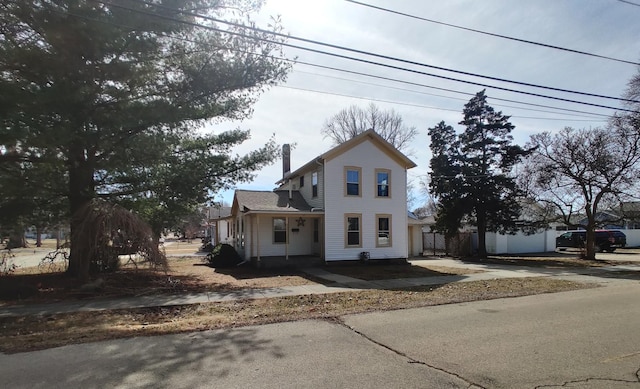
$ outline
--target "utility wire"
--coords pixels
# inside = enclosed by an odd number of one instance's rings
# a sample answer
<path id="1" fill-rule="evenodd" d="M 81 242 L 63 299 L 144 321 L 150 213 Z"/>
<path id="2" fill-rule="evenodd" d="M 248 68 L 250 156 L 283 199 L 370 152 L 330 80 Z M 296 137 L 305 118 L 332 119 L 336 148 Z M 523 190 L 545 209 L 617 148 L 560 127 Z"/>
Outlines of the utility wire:
<path id="1" fill-rule="evenodd" d="M 385 8 L 369 4 L 354 0 L 345 0 L 345 1 L 362 6 L 411 18 L 459 29 L 481 34 L 515 41 L 568 52 L 604 59 L 624 63 L 635 65 L 640 65 L 640 63 L 587 52 L 562 47 L 549 44 L 522 39 L 484 31 L 447 23 L 434 20 Z M 638 6 L 640 5 L 624 0 L 617 0 L 622 2 Z"/>
<path id="2" fill-rule="evenodd" d="M 576 91 L 505 79 L 497 77 L 489 76 L 437 66 L 366 51 L 295 36 L 262 29 L 204 15 L 148 2 L 145 0 L 134 0 L 147 5 L 202 19 L 234 26 L 280 37 L 331 48 L 374 57 L 403 63 L 418 66 L 430 68 L 448 72 L 481 78 L 524 86 L 532 87 L 567 93 L 634 103 L 640 103 L 640 101 L 585 92 Z M 146 13 L 143 11 L 133 9 L 101 0 L 93 0 L 103 4 L 114 6 L 130 10 L 135 12 Z M 158 17 L 167 18 L 174 21 L 180 21 L 179 19 L 171 18 L 165 16 L 148 13 Z M 290 45 L 285 46 L 301 48 L 299 46 Z M 209 26 L 198 25 L 207 28 L 214 28 Z M 442 76 L 440 77 L 451 80 L 456 80 Z M 190 24 L 193 22 L 181 21 L 181 22 Z M 302 48 L 304 50 L 314 50 L 307 48 Z M 486 86 L 478 83 L 475 85 Z"/>
<path id="3" fill-rule="evenodd" d="M 349 70 L 322 65 L 302 61 L 276 57 L 267 55 L 267 57 L 318 68 L 341 72 L 400 83 L 427 88 L 445 91 L 474 97 L 474 93 L 465 92 L 402 80 Z M 489 97 L 490 100 L 502 101 L 525 105 L 547 108 L 556 110 L 603 117 L 609 117 L 609 115 L 601 114 L 590 112 L 544 105 L 494 97 Z M 107 24 L 127 29 L 134 28 L 131 26 L 114 23 L 68 12 L 54 11 L 59 13 L 94 22 Z M 172 39 L 180 40 L 192 43 L 200 43 L 192 39 L 156 33 L 157 35 Z M 252 55 L 265 55 L 234 49 L 230 50 Z M 531 109 L 520 107 L 513 107 L 513 108 L 533 111 L 550 112 L 546 111 Z M 570 115 L 570 113 L 558 112 L 552 112 L 557 114 Z M 429 93 L 413 91 L 411 92 L 427 94 Z M 397 89 L 410 91 L 409 89 L 395 88 Z M 350 80 L 356 82 L 367 83 L 362 81 Z M 368 84 L 382 86 L 382 85 L 370 83 Z M 433 95 L 440 97 L 447 97 L 445 96 Z"/>
<path id="4" fill-rule="evenodd" d="M 277 41 L 271 40 L 265 38 L 252 36 L 238 32 L 225 30 L 175 18 L 135 9 L 112 3 L 102 0 L 93 0 L 99 3 L 147 15 L 214 31 L 243 37 L 249 39 L 259 40 L 284 46 L 336 57 L 350 60 L 384 67 L 442 79 L 510 92 L 567 102 L 620 111 L 634 113 L 638 113 L 638 111 L 599 104 L 585 102 L 518 90 L 491 85 L 465 80 L 439 75 L 372 61 L 324 51 Z M 237 24 L 239 26 L 248 29 L 278 36 L 289 37 L 286 35 Z M 607 96 L 607 98 L 640 103 L 640 101 L 622 99 Z M 571 91 L 567 92 L 595 96 L 599 96 L 586 93 Z M 182 12 L 189 15 L 189 12 L 173 9 L 177 12 Z M 234 25 L 232 22 L 221 21 L 221 22 Z M 200 17 L 209 18 L 209 17 L 197 15 Z M 323 45 L 332 46 L 329 43 Z M 213 21 L 218 19 L 211 18 Z M 349 49 L 355 51 L 355 49 Z"/>
<path id="5" fill-rule="evenodd" d="M 623 3 L 624 3 L 640 7 L 640 4 L 625 0 L 617 0 L 619 1 Z"/>
<path id="6" fill-rule="evenodd" d="M 348 73 L 373 78 L 427 88 L 433 89 L 470 96 L 474 96 L 474 93 L 465 92 L 402 80 L 394 78 L 386 77 L 327 66 L 285 58 L 279 58 L 269 55 L 267 57 L 275 59 L 279 59 L 297 64 L 335 71 Z M 572 112 L 587 115 L 605 117 L 609 117 L 609 115 L 602 114 L 566 108 L 560 108 L 548 105 L 529 103 L 522 101 L 493 97 L 489 97 L 490 100 L 503 101 L 512 103 L 552 109 L 556 110 L 554 112 L 514 106 L 495 104 L 495 106 L 500 106 L 525 110 L 581 117 L 586 117 L 570 113 L 556 112 L 561 111 Z M 372 85 L 434 96 L 465 101 L 464 99 L 460 99 L 448 96 L 432 94 L 403 88 L 389 86 L 350 79 L 324 75 L 321 76 Z M 59 13 L 90 21 L 108 24 L 127 29 L 132 29 L 132 26 L 125 25 L 87 17 L 87 16 L 66 12 L 54 11 Z M 192 39 L 181 37 L 159 34 L 164 37 L 192 43 L 200 43 Z M 231 49 L 234 51 L 252 55 L 265 55 L 235 49 Z M 317 76 L 320 74 L 301 71 L 297 72 L 312 74 Z M 354 96 L 346 96 L 348 97 L 361 98 Z M 531 117 L 523 117 L 528 118 L 534 119 Z M 596 121 L 596 118 L 591 119 Z"/>
<path id="7" fill-rule="evenodd" d="M 450 109 L 432 106 L 388 100 L 344 94 L 298 87 L 279 85 L 275 86 L 280 88 L 296 90 L 343 97 L 353 98 L 363 100 L 381 102 L 405 106 L 431 109 L 441 111 L 447 111 L 460 113 L 460 110 L 456 109 Z M 506 115 L 510 118 L 543 120 L 564 121 L 571 120 L 569 121 L 599 122 L 603 122 L 607 120 L 587 119 L 578 119 L 556 118 L 537 117 L 513 115 Z"/>
<path id="8" fill-rule="evenodd" d="M 471 96 L 475 96 L 475 94 L 466 92 L 458 91 L 453 89 L 437 87 L 429 85 L 387 77 L 369 74 L 361 72 L 322 65 L 296 60 L 295 63 L 324 69 L 331 70 L 378 79 L 396 82 L 405 84 L 454 93 Z M 494 100 L 514 103 L 559 110 L 583 114 L 599 116 L 605 117 L 609 117 L 609 115 L 601 114 L 585 111 L 564 108 L 560 108 L 547 105 L 523 102 L 515 100 L 492 97 L 488 97 Z"/>
<path id="9" fill-rule="evenodd" d="M 306 74 L 340 80 L 355 83 L 374 86 L 382 88 L 397 90 L 405 92 L 409 92 L 424 95 L 431 96 L 460 101 L 467 101 L 466 99 L 442 95 L 425 92 L 404 88 L 396 87 L 347 78 L 340 77 L 297 70 L 296 72 L 299 73 Z M 582 115 L 576 115 L 571 113 L 551 111 L 520 107 L 502 104 L 491 104 L 496 107 L 504 107 L 522 110 L 555 114 L 577 117 L 588 118 L 588 116 Z M 607 115 L 593 114 L 594 115 L 603 117 L 607 117 Z M 602 121 L 592 117 L 590 120 Z M 475 95 L 472 93 L 464 93 L 468 95 Z M 492 96 L 487 99 L 493 100 Z M 539 119 L 552 120 L 545 118 L 541 118 Z M 566 120 L 573 120 L 571 119 L 563 119 Z M 283 85 L 278 87 L 284 87 Z M 561 118 L 556 120 L 562 120 Z"/>

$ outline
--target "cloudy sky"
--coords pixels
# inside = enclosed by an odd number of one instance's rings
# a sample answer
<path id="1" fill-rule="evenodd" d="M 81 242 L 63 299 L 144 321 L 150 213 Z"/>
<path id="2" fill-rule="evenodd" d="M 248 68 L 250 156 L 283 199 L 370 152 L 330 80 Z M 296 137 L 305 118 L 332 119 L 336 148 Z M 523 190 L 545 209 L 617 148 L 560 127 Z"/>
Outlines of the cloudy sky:
<path id="1" fill-rule="evenodd" d="M 409 178 L 416 183 L 427 175 L 430 156 L 427 129 L 443 120 L 461 132 L 462 106 L 476 93 L 485 87 L 470 83 L 485 84 L 491 106 L 512 117 L 515 143 L 524 144 L 531 134 L 543 131 L 557 131 L 567 126 L 581 128 L 602 126 L 615 110 L 502 90 L 503 88 L 616 108 L 623 107 L 620 101 L 510 83 L 432 68 L 436 67 L 529 84 L 613 97 L 621 97 L 629 80 L 640 68 L 640 0 L 600 0 L 359 0 L 360 4 L 344 0 L 267 0 L 261 12 L 253 17 L 259 26 L 267 26 L 270 16 L 280 16 L 287 33 L 292 36 L 399 59 L 403 62 L 320 46 L 291 39 L 288 43 L 378 63 L 373 64 L 297 49 L 285 48 L 287 57 L 311 64 L 335 68 L 335 70 L 299 63 L 294 65 L 286 83 L 270 89 L 261 96 L 250 119 L 239 122 L 224 122 L 211 127 L 215 132 L 239 127 L 251 130 L 252 138 L 236 151 L 240 152 L 259 147 L 274 133 L 278 143 L 296 143 L 291 159 L 292 170 L 332 147 L 330 139 L 324 139 L 320 131 L 325 121 L 339 111 L 352 105 L 365 106 L 372 102 L 384 109 L 393 109 L 401 115 L 406 125 L 416 127 L 418 131 L 410 156 L 419 166 L 409 171 Z M 272 190 L 282 173 L 281 163 L 277 163 L 259 172 L 254 182 L 237 186 L 243 189 Z M 540 43 L 609 58 L 604 58 L 531 44 L 470 31 L 469 29 Z M 231 203 L 233 190 L 219 194 L 218 199 Z M 409 64 L 405 61 L 423 64 L 431 67 Z M 451 78 L 438 78 L 424 73 Z"/>

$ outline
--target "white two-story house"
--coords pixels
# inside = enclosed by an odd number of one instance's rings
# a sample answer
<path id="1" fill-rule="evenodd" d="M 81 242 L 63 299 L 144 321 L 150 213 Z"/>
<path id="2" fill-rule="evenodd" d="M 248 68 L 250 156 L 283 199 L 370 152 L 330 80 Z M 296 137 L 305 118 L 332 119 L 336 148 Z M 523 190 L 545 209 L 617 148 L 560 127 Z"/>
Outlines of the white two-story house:
<path id="1" fill-rule="evenodd" d="M 411 242 L 410 229 L 407 212 L 407 170 L 417 165 L 373 131 L 369 130 L 350 140 L 337 146 L 315 158 L 296 170 L 290 171 L 289 149 L 287 145 L 283 148 L 283 178 L 275 184 L 279 186 L 273 191 L 258 191 L 236 190 L 231 213 L 235 249 L 246 259 L 260 264 L 276 257 L 292 261 L 301 256 L 315 256 L 328 262 L 334 261 L 378 259 L 408 259 Z"/>

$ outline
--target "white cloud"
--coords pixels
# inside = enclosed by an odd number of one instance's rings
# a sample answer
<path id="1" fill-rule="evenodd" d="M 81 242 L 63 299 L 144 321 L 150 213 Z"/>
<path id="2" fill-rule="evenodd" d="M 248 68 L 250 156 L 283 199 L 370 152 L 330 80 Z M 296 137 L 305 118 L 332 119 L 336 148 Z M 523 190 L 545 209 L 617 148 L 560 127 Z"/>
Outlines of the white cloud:
<path id="1" fill-rule="evenodd" d="M 637 70 L 636 66 L 496 38 L 375 10 L 340 0 L 268 0 L 257 19 L 259 25 L 266 25 L 269 15 L 281 15 L 284 27 L 291 35 L 454 69 L 531 83 L 614 96 L 621 96 L 628 81 Z M 471 97 L 296 64 L 285 86 L 329 92 L 335 95 L 275 87 L 261 96 L 252 118 L 239 123 L 224 123 L 213 126 L 217 130 L 238 127 L 252 129 L 252 139 L 239 148 L 239 153 L 258 147 L 275 132 L 278 143 L 298 143 L 292 154 L 292 169 L 296 168 L 331 147 L 330 141 L 322 138 L 320 130 L 325 120 L 347 106 L 368 104 L 367 99 L 397 102 L 375 102 L 384 109 L 393 108 L 402 115 L 406 124 L 418 128 L 419 134 L 415 141 L 413 159 L 419 165 L 411 175 L 427 174 L 430 155 L 427 129 L 442 120 L 459 129 L 463 104 Z M 620 2 L 586 2 L 582 0 L 517 2 L 511 0 L 455 1 L 426 2 L 422 0 L 395 1 L 363 0 L 368 3 L 431 19 L 476 29 L 634 61 L 640 60 L 640 9 Z M 513 118 L 515 141 L 522 144 L 534 132 L 558 130 L 566 126 L 591 127 L 604 125 L 601 120 L 579 121 L 587 118 L 501 106 L 519 104 L 494 101 L 492 97 L 607 114 L 612 114 L 609 110 L 528 96 L 487 88 L 490 103 Z M 297 56 L 304 61 L 476 94 L 481 87 L 286 48 L 289 57 Z M 617 102 L 496 82 L 393 62 L 395 66 L 537 93 L 616 106 Z M 282 174 L 280 163 L 259 171 L 256 181 L 243 188 L 271 189 Z M 366 56 L 315 46 L 319 49 L 362 58 Z M 454 99 L 404 91 L 397 88 L 449 96 Z M 344 80 L 347 79 L 396 87 L 392 89 Z M 375 62 L 393 63 L 385 60 L 366 57 Z M 230 202 L 232 192 L 226 192 L 223 197 Z M 312 47 L 312 45 L 291 40 L 295 44 Z M 566 118 L 566 120 L 544 120 L 540 118 Z M 338 95 L 349 95 L 362 97 L 358 99 Z M 402 104 L 409 104 L 433 108 L 423 108 Z"/>

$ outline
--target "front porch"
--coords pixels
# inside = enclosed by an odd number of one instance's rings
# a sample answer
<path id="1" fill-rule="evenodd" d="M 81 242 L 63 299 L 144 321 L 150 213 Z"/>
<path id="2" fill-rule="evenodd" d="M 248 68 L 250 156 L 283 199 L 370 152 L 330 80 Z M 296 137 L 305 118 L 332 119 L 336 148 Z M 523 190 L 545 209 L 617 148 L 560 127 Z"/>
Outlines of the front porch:
<path id="1" fill-rule="evenodd" d="M 241 239 L 237 240 L 236 249 L 243 258 L 263 267 L 262 262 L 269 261 L 269 268 L 273 262 L 279 266 L 290 266 L 290 263 L 309 262 L 308 258 L 316 258 L 318 263 L 322 263 L 324 258 L 323 233 L 323 213 L 306 214 L 298 213 L 294 215 L 282 213 L 246 213 L 240 217 L 239 227 Z"/>

